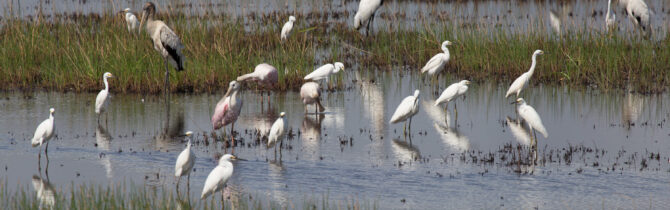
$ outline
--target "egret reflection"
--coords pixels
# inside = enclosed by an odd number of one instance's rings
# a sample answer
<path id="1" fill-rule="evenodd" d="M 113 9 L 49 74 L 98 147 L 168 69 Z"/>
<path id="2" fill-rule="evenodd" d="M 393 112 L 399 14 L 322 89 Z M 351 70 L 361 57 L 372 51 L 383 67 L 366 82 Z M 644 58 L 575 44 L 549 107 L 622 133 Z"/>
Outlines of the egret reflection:
<path id="1" fill-rule="evenodd" d="M 638 120 L 643 110 L 644 104 L 644 97 L 639 94 L 633 93 L 631 91 L 627 91 L 623 104 L 622 109 L 622 124 L 626 125 L 627 129 L 630 129 L 631 125 L 634 125 Z"/>
<path id="2" fill-rule="evenodd" d="M 506 119 L 510 131 L 515 138 L 519 143 L 523 145 L 528 146 L 531 144 L 531 137 L 530 133 L 528 129 L 526 129 L 524 125 L 520 119 L 515 120 L 508 116 Z"/>
<path id="3" fill-rule="evenodd" d="M 104 127 L 100 125 L 98 125 L 96 129 L 96 139 L 97 147 L 100 151 L 104 152 L 108 152 L 110 149 L 110 144 L 112 137 Z M 111 163 L 111 161 L 108 155 L 104 153 L 100 153 L 99 157 L 100 161 L 100 162 L 105 168 L 107 178 L 109 179 L 113 178 L 113 171 Z"/>
<path id="4" fill-rule="evenodd" d="M 43 179 L 42 177 L 37 175 L 33 175 L 32 180 L 32 184 L 40 203 L 40 209 L 44 208 L 48 208 L 51 209 L 54 205 L 56 201 L 56 194 L 54 188 L 47 179 Z"/>
<path id="5" fill-rule="evenodd" d="M 323 113 L 315 116 L 311 115 L 305 115 L 301 128 L 301 134 L 302 144 L 306 153 L 303 154 L 311 154 L 312 159 L 315 160 L 319 158 L 319 144 L 321 137 L 321 127 L 324 116 Z"/>

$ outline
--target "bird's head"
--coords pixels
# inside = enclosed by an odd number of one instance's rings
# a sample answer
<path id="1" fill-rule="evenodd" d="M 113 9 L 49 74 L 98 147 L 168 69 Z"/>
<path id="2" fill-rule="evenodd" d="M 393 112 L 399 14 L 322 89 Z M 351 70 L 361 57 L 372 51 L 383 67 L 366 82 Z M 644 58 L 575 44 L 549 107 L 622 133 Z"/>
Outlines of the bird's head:
<path id="1" fill-rule="evenodd" d="M 285 112 L 281 112 L 280 115 L 280 117 L 284 117 L 285 116 Z"/>
<path id="2" fill-rule="evenodd" d="M 461 84 L 467 85 L 471 84 L 471 82 L 467 80 L 463 80 L 462 79 Z"/>
<path id="3" fill-rule="evenodd" d="M 237 157 L 231 154 L 226 154 L 222 156 L 219 161 L 219 164 L 221 164 L 225 162 L 229 162 L 233 160 L 237 160 Z"/>
<path id="4" fill-rule="evenodd" d="M 143 8 L 142 16 L 141 18 L 140 25 L 139 29 L 141 29 L 145 21 L 147 21 L 150 17 L 152 20 L 155 13 L 156 8 L 154 3 L 150 2 L 147 2 Z"/>
<path id="5" fill-rule="evenodd" d="M 442 44 L 442 46 L 446 47 L 447 46 L 451 46 L 452 44 L 452 42 L 447 40 L 448 41 L 444 41 Z"/>
<path id="6" fill-rule="evenodd" d="M 188 137 L 190 136 L 194 133 L 192 131 L 188 131 L 184 134 Z"/>
<path id="7" fill-rule="evenodd" d="M 534 55 L 543 55 L 544 53 L 544 51 L 538 49 L 538 51 L 537 49 L 534 53 Z"/>
<path id="8" fill-rule="evenodd" d="M 516 101 L 517 104 L 525 104 L 526 103 L 524 99 L 522 98 L 518 98 Z"/>
<path id="9" fill-rule="evenodd" d="M 129 12 L 130 10 L 130 8 L 126 8 L 122 11 L 125 12 Z"/>
<path id="10" fill-rule="evenodd" d="M 50 114 L 54 114 L 55 113 L 55 109 L 54 108 L 50 108 Z"/>
<path id="11" fill-rule="evenodd" d="M 336 73 L 340 71 L 340 70 L 344 71 L 344 64 L 340 62 L 335 62 L 334 65 L 335 66 L 334 73 Z"/>
<path id="12" fill-rule="evenodd" d="M 417 88 L 414 93 L 414 97 L 419 97 L 420 93 L 420 92 Z"/>
<path id="13" fill-rule="evenodd" d="M 296 21 L 296 18 L 294 16 L 290 16 L 289 19 L 289 21 L 294 22 L 292 21 Z"/>
<path id="14" fill-rule="evenodd" d="M 109 72 L 105 72 L 107 73 L 104 73 L 103 77 L 108 78 L 110 78 L 115 77 Z"/>
<path id="15" fill-rule="evenodd" d="M 229 87 L 224 97 L 227 97 L 232 93 L 238 90 L 239 90 L 240 86 L 240 82 L 239 84 L 238 82 L 234 80 L 229 83 Z"/>

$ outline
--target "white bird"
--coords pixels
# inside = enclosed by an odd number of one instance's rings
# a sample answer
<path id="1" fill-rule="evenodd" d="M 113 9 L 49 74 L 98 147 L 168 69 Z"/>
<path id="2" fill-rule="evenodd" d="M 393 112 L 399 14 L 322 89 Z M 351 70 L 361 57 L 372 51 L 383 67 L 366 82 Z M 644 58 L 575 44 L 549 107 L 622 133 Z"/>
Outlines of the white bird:
<path id="1" fill-rule="evenodd" d="M 191 149 L 192 144 L 191 141 L 191 136 L 193 132 L 187 131 L 185 134 L 188 139 L 187 146 L 179 155 L 176 161 L 175 166 L 175 177 L 178 177 L 177 184 L 177 189 L 179 184 L 180 178 L 185 175 L 187 175 L 187 185 L 190 185 L 190 174 L 193 168 L 195 163 L 196 157 L 194 153 Z"/>
<path id="2" fill-rule="evenodd" d="M 280 39 L 283 41 L 285 41 L 288 37 L 293 27 L 294 21 L 297 19 L 293 16 L 290 16 L 288 22 L 285 23 L 281 31 Z"/>
<path id="3" fill-rule="evenodd" d="M 55 110 L 54 108 L 50 108 L 50 114 L 49 118 L 45 120 L 41 123 L 38 126 L 34 134 L 34 136 L 31 142 L 32 147 L 35 147 L 39 145 L 41 147 L 41 145 L 46 143 L 45 150 L 45 154 L 47 153 L 48 147 L 48 142 L 53 136 L 55 132 L 55 128 L 54 117 Z M 38 158 L 41 156 L 41 148 L 39 153 Z"/>
<path id="4" fill-rule="evenodd" d="M 516 93 L 517 98 L 518 97 L 520 93 L 528 83 L 530 78 L 534 72 L 536 65 L 536 59 L 537 55 L 541 55 L 545 53 L 541 50 L 537 50 L 533 53 L 532 58 L 532 64 L 529 71 L 524 73 L 515 80 L 511 85 L 506 94 L 506 98 L 510 96 L 511 94 Z"/>
<path id="5" fill-rule="evenodd" d="M 50 184 L 48 180 L 43 179 L 37 175 L 33 175 L 32 179 L 32 183 L 33 187 L 36 192 L 36 195 L 39 200 L 40 204 L 39 208 L 38 209 L 52 209 L 55 204 L 56 199 L 55 196 L 56 195 L 54 187 Z"/>
<path id="6" fill-rule="evenodd" d="M 318 68 L 309 74 L 304 77 L 304 80 L 308 80 L 317 81 L 325 79 L 328 80 L 330 75 L 337 73 L 341 70 L 344 71 L 344 67 L 343 63 L 339 62 L 335 62 L 334 64 L 326 64 Z"/>
<path id="7" fill-rule="evenodd" d="M 394 124 L 400 122 L 405 121 L 404 130 L 403 128 L 403 133 L 406 134 L 406 130 L 407 124 L 406 120 L 409 119 L 409 127 L 411 130 L 411 118 L 418 113 L 419 109 L 419 104 L 418 106 L 420 90 L 416 89 L 413 95 L 405 97 L 401 102 L 394 113 L 391 118 L 390 123 Z"/>
<path id="8" fill-rule="evenodd" d="M 645 32 L 645 36 L 648 37 L 651 35 L 651 30 L 652 30 L 650 22 L 650 11 L 646 3 L 642 0 L 619 0 L 619 3 L 623 5 L 625 8 L 629 18 L 635 25 Z"/>
<path id="9" fill-rule="evenodd" d="M 443 52 L 444 53 L 439 53 L 432 57 L 421 70 L 422 74 L 427 72 L 429 76 L 432 76 L 440 72 L 449 60 L 450 58 L 450 54 L 448 48 L 446 47 L 452 44 L 450 41 L 445 41 L 441 44 L 441 48 Z"/>
<path id="10" fill-rule="evenodd" d="M 128 32 L 130 33 L 134 33 L 134 31 L 136 31 L 138 26 L 140 23 L 136 16 L 131 12 L 130 13 L 130 8 L 126 8 L 122 11 L 125 12 L 125 18 L 127 26 Z"/>
<path id="11" fill-rule="evenodd" d="M 223 191 L 229 178 L 233 175 L 233 165 L 231 161 L 237 159 L 236 156 L 229 154 L 224 154 L 219 160 L 218 164 L 209 174 L 205 182 L 203 190 L 201 195 L 201 199 L 205 199 L 210 195 L 215 193 L 221 191 L 222 197 L 223 199 Z"/>
<path id="12" fill-rule="evenodd" d="M 446 103 L 448 108 L 448 102 L 462 95 L 468 90 L 468 86 L 467 85 L 471 83 L 467 80 L 463 80 L 457 83 L 454 83 L 446 88 L 441 94 L 436 101 L 435 100 L 434 106 L 438 106 L 442 103 Z"/>
<path id="13" fill-rule="evenodd" d="M 366 31 L 366 35 L 368 35 L 370 28 L 371 23 L 373 22 L 376 11 L 380 8 L 383 3 L 383 0 L 361 0 L 359 4 L 359 6 L 354 18 L 354 29 L 358 30 L 365 22 L 367 22 Z"/>
<path id="14" fill-rule="evenodd" d="M 318 83 L 314 82 L 305 82 L 307 83 L 303 84 L 300 90 L 300 95 L 302 100 L 305 105 L 305 112 L 307 112 L 307 105 L 316 103 L 317 107 L 316 106 L 315 114 L 319 112 L 323 112 L 326 108 L 322 106 L 320 102 L 321 91 Z"/>
<path id="15" fill-rule="evenodd" d="M 109 95 L 109 91 L 108 78 L 112 78 L 113 76 L 111 73 L 107 72 L 103 74 L 103 82 L 105 86 L 105 89 L 101 90 L 97 96 L 96 99 L 95 108 L 95 112 L 98 116 L 98 125 L 100 122 L 100 116 L 106 109 L 109 103 L 108 97 Z"/>
<path id="16" fill-rule="evenodd" d="M 607 31 L 611 31 L 615 29 L 616 27 L 615 22 L 616 24 L 616 15 L 613 13 L 611 13 L 611 0 L 608 0 L 607 10 L 606 17 L 606 29 Z"/>
<path id="17" fill-rule="evenodd" d="M 168 94 L 169 82 L 169 77 L 168 62 L 172 64 L 174 68 L 178 71 L 184 70 L 183 64 L 184 60 L 184 57 L 181 51 L 184 47 L 179 37 L 162 21 L 153 19 L 156 11 L 156 7 L 151 1 L 145 4 L 143 9 L 142 18 L 140 24 L 140 30 L 145 21 L 147 22 L 146 31 L 149 35 L 153 43 L 154 49 L 161 54 L 164 59 L 165 67 L 165 93 Z"/>
<path id="18" fill-rule="evenodd" d="M 553 10 L 550 10 L 550 16 L 549 14 L 551 26 L 555 33 L 559 35 L 561 34 L 561 21 L 560 19 Z"/>
<path id="19" fill-rule="evenodd" d="M 285 112 L 281 112 L 279 118 L 275 121 L 270 130 L 267 146 L 269 147 L 273 147 L 278 141 L 282 141 L 283 144 L 283 142 L 284 134 L 287 129 L 287 125 L 284 121 Z M 281 143 L 279 147 L 280 151 L 280 155 L 281 153 Z M 276 152 L 277 150 L 275 146 L 275 148 L 275 155 L 276 157 Z"/>
<path id="20" fill-rule="evenodd" d="M 546 129 L 542 122 L 542 121 L 539 115 L 533 107 L 527 104 L 523 98 L 518 98 L 516 102 L 520 105 L 517 108 L 520 117 L 524 119 L 527 123 L 531 131 L 537 131 L 541 133 L 545 138 L 549 137 Z M 537 141 L 536 139 L 535 144 L 536 146 Z"/>

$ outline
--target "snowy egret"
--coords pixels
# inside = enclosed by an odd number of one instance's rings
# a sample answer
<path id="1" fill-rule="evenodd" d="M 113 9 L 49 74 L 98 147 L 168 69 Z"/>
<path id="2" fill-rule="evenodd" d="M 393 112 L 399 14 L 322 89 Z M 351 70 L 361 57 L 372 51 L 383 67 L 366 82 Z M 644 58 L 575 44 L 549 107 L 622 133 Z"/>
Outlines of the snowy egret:
<path id="1" fill-rule="evenodd" d="M 361 0 L 357 11 L 354 18 L 354 29 L 358 30 L 365 22 L 367 22 L 366 31 L 366 36 L 369 34 L 370 26 L 373 21 L 374 21 L 374 17 L 376 12 L 381 6 L 383 4 L 383 0 Z"/>
<path id="2" fill-rule="evenodd" d="M 45 150 L 45 155 L 47 154 L 48 148 L 48 142 L 53 136 L 55 132 L 55 128 L 54 117 L 55 110 L 54 108 L 50 108 L 50 114 L 49 118 L 45 120 L 41 123 L 38 126 L 34 134 L 34 136 L 31 142 L 32 147 L 40 146 L 40 153 L 38 153 L 38 160 L 41 156 L 41 146 L 46 143 Z"/>
<path id="3" fill-rule="evenodd" d="M 531 131 L 537 131 L 541 133 L 547 139 L 548 135 L 546 128 L 545 128 L 539 115 L 533 107 L 529 105 L 527 105 L 526 101 L 522 98 L 517 98 L 516 103 L 520 105 L 517 108 L 520 117 L 524 119 L 527 123 Z M 535 134 L 535 143 L 533 144 L 537 145 L 537 137 Z"/>
<path id="4" fill-rule="evenodd" d="M 644 32 L 645 38 L 651 36 L 651 32 L 652 30 L 650 22 L 650 11 L 646 3 L 642 0 L 619 0 L 619 3 L 623 5 L 625 8 L 629 18 L 634 24 Z"/>
<path id="5" fill-rule="evenodd" d="M 218 102 L 215 108 L 211 121 L 214 131 L 231 123 L 231 140 L 234 148 L 235 142 L 233 138 L 233 134 L 234 124 L 240 114 L 243 103 L 242 99 L 237 96 L 240 88 L 239 82 L 235 81 L 231 81 L 227 91 L 223 98 Z"/>
<path id="6" fill-rule="evenodd" d="M 262 63 L 255 67 L 254 72 L 250 73 L 237 77 L 237 82 L 250 81 L 255 81 L 258 85 L 268 87 L 266 88 L 271 89 L 278 81 L 278 72 L 276 68 L 266 63 Z M 270 95 L 268 89 L 268 102 Z M 262 91 L 261 93 L 261 101 L 262 99 Z"/>
<path id="7" fill-rule="evenodd" d="M 294 21 L 297 19 L 293 16 L 290 16 L 288 22 L 285 23 L 281 31 L 280 37 L 281 41 L 285 41 L 288 37 L 293 27 Z"/>
<path id="8" fill-rule="evenodd" d="M 607 31 L 611 31 L 615 29 L 616 27 L 616 15 L 613 13 L 611 13 L 611 0 L 608 0 L 607 10 L 606 17 L 606 29 Z"/>
<path id="9" fill-rule="evenodd" d="M 187 188 L 190 188 L 190 174 L 194 166 L 195 161 L 196 157 L 191 148 L 192 142 L 191 144 L 191 139 L 192 131 L 187 131 L 185 134 L 188 139 L 187 146 L 179 155 L 176 161 L 175 166 L 175 177 L 177 177 L 177 189 L 178 189 L 180 178 L 185 175 L 187 175 Z"/>
<path id="10" fill-rule="evenodd" d="M 142 18 L 140 24 L 140 30 L 145 21 L 147 23 L 146 27 L 146 31 L 149 35 L 153 43 L 154 49 L 161 54 L 164 60 L 165 68 L 165 94 L 169 93 L 169 75 L 168 62 L 172 64 L 177 71 L 180 71 L 184 70 L 183 64 L 184 60 L 184 57 L 181 51 L 184 47 L 179 37 L 162 21 L 153 19 L 156 12 L 156 7 L 154 3 L 148 1 L 143 8 Z"/>
<path id="11" fill-rule="evenodd" d="M 405 122 L 403 132 L 403 134 L 406 134 L 407 123 L 406 120 L 409 119 L 409 129 L 411 129 L 411 121 L 412 117 L 418 113 L 419 109 L 418 103 L 420 91 L 416 89 L 413 95 L 408 96 L 403 99 L 395 111 L 391 118 L 390 123 L 394 124 L 400 122 Z"/>
<path id="12" fill-rule="evenodd" d="M 105 86 L 105 89 L 101 90 L 97 96 L 96 99 L 95 108 L 95 112 L 98 116 L 98 125 L 100 122 L 100 115 L 104 112 L 105 112 L 107 107 L 109 103 L 108 97 L 109 95 L 109 91 L 108 78 L 112 78 L 113 76 L 111 73 L 107 72 L 103 74 L 103 82 Z M 105 119 L 107 122 L 107 117 Z"/>
<path id="13" fill-rule="evenodd" d="M 529 71 L 524 73 L 520 76 L 512 83 L 505 96 L 506 98 L 515 93 L 516 93 L 517 98 L 518 97 L 520 93 L 528 83 L 530 78 L 534 72 L 536 65 L 536 59 L 537 55 L 541 55 L 545 53 L 541 50 L 537 50 L 533 53 L 532 58 L 532 64 L 529 70 Z"/>
<path id="14" fill-rule="evenodd" d="M 275 121 L 270 130 L 267 146 L 269 147 L 273 147 L 279 141 L 281 141 L 279 148 L 280 152 L 280 156 L 281 154 L 281 147 L 283 143 L 284 134 L 287 129 L 287 124 L 284 122 L 285 112 L 281 112 L 279 118 Z M 275 159 L 276 157 L 276 153 L 277 149 L 275 146 Z"/>
<path id="15" fill-rule="evenodd" d="M 316 111 L 315 109 L 315 114 L 321 112 L 322 112 L 326 109 L 321 105 L 320 101 L 321 91 L 318 83 L 314 82 L 308 82 L 304 84 L 303 84 L 300 90 L 300 95 L 302 100 L 305 105 L 305 110 L 306 114 L 308 112 L 307 107 L 307 105 L 316 103 L 317 107 Z"/>
<path id="16" fill-rule="evenodd" d="M 326 64 L 318 68 L 309 74 L 304 77 L 304 80 L 309 80 L 316 81 L 323 80 L 325 79 L 328 83 L 330 75 L 337 73 L 341 70 L 344 71 L 344 67 L 343 63 L 339 62 L 335 62 L 334 64 Z"/>
<path id="17" fill-rule="evenodd" d="M 136 16 L 131 12 L 130 13 L 130 8 L 126 8 L 122 11 L 125 12 L 125 18 L 127 26 L 128 32 L 130 33 L 134 33 L 137 29 L 137 28 L 140 23 Z"/>
<path id="18" fill-rule="evenodd" d="M 449 51 L 447 47 L 448 46 L 452 45 L 452 42 L 448 41 L 444 41 L 441 45 L 441 50 L 442 48 L 443 53 L 439 53 L 432 57 L 421 70 L 422 74 L 427 72 L 429 76 L 432 76 L 440 72 L 449 60 L 450 59 L 450 55 Z"/>
<path id="19" fill-rule="evenodd" d="M 442 103 L 443 103 L 447 104 L 445 108 L 445 110 L 448 108 L 448 104 L 451 100 L 453 100 L 462 95 L 468 90 L 468 86 L 466 85 L 470 84 L 470 81 L 466 80 L 462 80 L 462 81 L 453 84 L 449 86 L 443 91 L 439 97 L 435 102 L 434 106 L 438 106 Z M 454 104 L 454 109 L 456 109 L 456 104 Z"/>
<path id="20" fill-rule="evenodd" d="M 201 195 L 201 199 L 205 199 L 210 195 L 215 193 L 221 191 L 222 197 L 222 203 L 224 196 L 223 190 L 225 187 L 227 182 L 233 173 L 233 165 L 231 161 L 237 159 L 236 156 L 229 154 L 224 154 L 219 160 L 218 164 L 209 174 L 205 182 L 203 190 Z"/>

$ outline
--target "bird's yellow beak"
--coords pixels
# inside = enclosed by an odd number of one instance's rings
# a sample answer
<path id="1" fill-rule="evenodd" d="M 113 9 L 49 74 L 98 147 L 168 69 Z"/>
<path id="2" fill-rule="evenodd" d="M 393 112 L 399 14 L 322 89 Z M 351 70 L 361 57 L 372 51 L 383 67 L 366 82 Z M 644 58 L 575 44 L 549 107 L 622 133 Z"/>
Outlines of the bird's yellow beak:
<path id="1" fill-rule="evenodd" d="M 472 83 L 469 81 L 464 82 L 469 85 L 470 84 Z"/>

